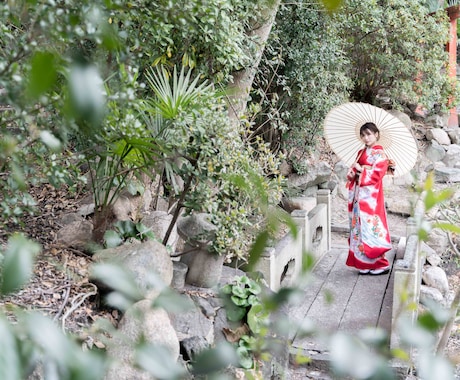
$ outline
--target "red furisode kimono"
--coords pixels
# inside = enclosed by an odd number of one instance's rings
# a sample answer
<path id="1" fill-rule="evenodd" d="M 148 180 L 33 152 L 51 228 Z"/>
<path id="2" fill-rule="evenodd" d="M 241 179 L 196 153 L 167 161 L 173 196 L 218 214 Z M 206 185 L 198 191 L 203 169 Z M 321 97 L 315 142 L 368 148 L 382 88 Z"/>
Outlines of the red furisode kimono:
<path id="1" fill-rule="evenodd" d="M 361 175 L 355 176 L 355 180 L 349 181 L 347 186 L 349 191 L 348 206 L 350 224 L 349 251 L 346 265 L 362 270 L 369 269 L 378 269 L 389 266 L 389 263 L 384 254 L 392 248 L 387 221 L 382 180 L 387 170 L 388 164 L 382 146 L 375 145 L 371 148 L 366 148 L 361 155 L 362 149 L 358 153 L 358 162 L 363 168 Z"/>

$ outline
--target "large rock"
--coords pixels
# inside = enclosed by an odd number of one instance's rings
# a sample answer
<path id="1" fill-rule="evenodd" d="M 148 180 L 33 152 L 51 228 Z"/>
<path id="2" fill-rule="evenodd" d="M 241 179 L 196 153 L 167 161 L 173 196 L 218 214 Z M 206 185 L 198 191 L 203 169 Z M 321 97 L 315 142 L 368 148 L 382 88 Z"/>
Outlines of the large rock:
<path id="1" fill-rule="evenodd" d="M 420 250 L 426 258 L 426 261 L 432 266 L 438 266 L 441 264 L 442 260 L 441 256 L 436 253 L 437 252 L 424 242 L 421 243 L 421 248 Z"/>
<path id="2" fill-rule="evenodd" d="M 150 207 L 152 200 L 152 194 L 148 188 L 143 191 L 142 195 L 137 194 L 133 195 L 127 191 L 123 191 L 117 198 L 114 203 L 112 208 L 114 214 L 118 220 L 137 220 L 141 218 L 143 211 L 147 211 Z"/>
<path id="3" fill-rule="evenodd" d="M 428 140 L 436 140 L 439 144 L 443 145 L 447 145 L 446 146 L 451 144 L 451 141 L 448 134 L 445 130 L 438 128 L 432 128 L 427 130 L 426 136 Z"/>
<path id="4" fill-rule="evenodd" d="M 93 257 L 95 262 L 112 262 L 117 263 L 131 272 L 132 272 L 140 289 L 146 291 L 146 298 L 151 299 L 155 298 L 158 293 L 158 289 L 152 289 L 153 280 L 152 275 L 156 274 L 167 287 L 171 284 L 173 275 L 173 264 L 165 246 L 156 241 L 150 240 L 142 243 L 128 244 L 113 248 L 97 251 Z"/>
<path id="5" fill-rule="evenodd" d="M 435 302 L 438 304 L 443 304 L 444 302 L 444 298 L 442 294 L 438 289 L 424 285 L 421 285 L 420 290 L 420 303 L 426 306 L 431 306 L 429 305 L 433 303 L 431 302 Z"/>
<path id="6" fill-rule="evenodd" d="M 460 144 L 460 129 L 458 128 L 448 128 L 450 129 L 446 129 L 446 131 L 448 134 L 452 143 L 455 144 Z"/>
<path id="7" fill-rule="evenodd" d="M 433 140 L 430 145 L 426 148 L 424 153 L 425 153 L 426 158 L 432 162 L 435 162 L 440 161 L 445 157 L 446 153 L 446 152 L 445 148 L 440 145 L 437 141 Z"/>
<path id="8" fill-rule="evenodd" d="M 436 289 L 440 291 L 443 296 L 447 294 L 449 290 L 449 285 L 446 273 L 442 268 L 430 266 L 423 271 L 422 276 L 423 283 L 428 286 Z"/>
<path id="9" fill-rule="evenodd" d="M 405 216 L 411 216 L 413 212 L 413 206 L 410 201 L 409 199 L 390 199 L 386 198 L 388 199 L 387 206 L 387 211 L 394 214 Z"/>
<path id="10" fill-rule="evenodd" d="M 435 168 L 435 179 L 437 182 L 444 183 L 455 183 L 460 182 L 460 169 L 456 168 L 441 167 L 439 168 Z"/>
<path id="11" fill-rule="evenodd" d="M 452 144 L 447 147 L 446 153 L 443 159 L 442 160 L 446 165 L 448 167 L 454 168 L 460 161 L 460 145 L 459 145 Z"/>
<path id="12" fill-rule="evenodd" d="M 168 357 L 175 361 L 179 358 L 180 350 L 180 344 L 176 333 L 171 323 L 167 312 L 159 307 L 152 308 L 150 300 L 142 300 L 132 306 L 122 318 L 118 327 L 120 334 L 114 337 L 112 343 L 108 347 L 108 355 L 118 360 L 119 366 L 111 369 L 106 376 L 106 380 L 118 380 L 135 379 L 150 380 L 155 378 L 133 367 L 134 362 L 135 346 L 142 339 L 149 344 L 162 347 L 168 352 Z"/>
<path id="13" fill-rule="evenodd" d="M 185 295 L 188 302 L 192 305 L 191 309 L 185 312 L 170 315 L 170 319 L 173 326 L 180 341 L 196 336 L 202 337 L 210 344 L 214 344 L 214 339 L 213 316 L 208 317 L 203 313 L 201 308 L 193 302 L 189 296 Z M 203 302 L 207 301 L 203 299 Z"/>
<path id="14" fill-rule="evenodd" d="M 92 239 L 93 224 L 89 221 L 82 219 L 71 222 L 60 229 L 57 234 L 57 242 L 60 244 L 82 250 L 85 250 Z"/>
<path id="15" fill-rule="evenodd" d="M 446 128 L 448 124 L 449 114 L 445 113 L 446 114 L 436 114 L 426 117 L 425 122 L 425 124 L 431 126 L 435 129 L 444 128 Z"/>
<path id="16" fill-rule="evenodd" d="M 305 190 L 310 187 L 312 187 L 328 181 L 332 173 L 331 166 L 326 162 L 321 161 L 317 165 L 309 167 L 307 173 L 302 175 L 297 174 L 293 174 L 288 177 L 288 182 L 290 187 L 299 188 L 297 189 Z"/>
<path id="17" fill-rule="evenodd" d="M 317 204 L 317 202 L 316 197 L 283 197 L 281 201 L 282 204 L 284 209 L 289 213 L 290 213 L 295 210 L 302 210 L 309 211 L 313 209 Z"/>
<path id="18" fill-rule="evenodd" d="M 405 113 L 401 111 L 393 109 L 391 109 L 387 111 L 389 113 L 396 117 L 409 129 L 411 129 L 412 123 L 412 122 L 409 116 Z"/>
<path id="19" fill-rule="evenodd" d="M 157 238 L 163 240 L 165 236 L 171 222 L 174 216 L 163 211 L 154 211 L 144 215 L 142 219 L 142 223 L 147 227 L 151 229 Z M 171 246 L 174 252 L 178 240 L 177 227 L 175 224 L 172 229 L 171 233 L 168 239 L 167 245 Z"/>
<path id="20" fill-rule="evenodd" d="M 437 252 L 441 254 L 444 253 L 449 245 L 448 237 L 446 232 L 441 229 L 437 228 L 433 228 L 430 232 L 428 236 L 428 239 L 427 244 L 433 249 Z"/>
<path id="21" fill-rule="evenodd" d="M 209 220 L 209 214 L 199 213 L 178 219 L 178 232 L 180 236 L 186 242 L 184 249 L 187 254 L 181 256 L 181 261 L 188 266 L 185 283 L 205 288 L 211 288 L 218 284 L 222 272 L 222 268 L 225 257 L 216 253 L 208 251 L 215 236 L 217 228 Z"/>

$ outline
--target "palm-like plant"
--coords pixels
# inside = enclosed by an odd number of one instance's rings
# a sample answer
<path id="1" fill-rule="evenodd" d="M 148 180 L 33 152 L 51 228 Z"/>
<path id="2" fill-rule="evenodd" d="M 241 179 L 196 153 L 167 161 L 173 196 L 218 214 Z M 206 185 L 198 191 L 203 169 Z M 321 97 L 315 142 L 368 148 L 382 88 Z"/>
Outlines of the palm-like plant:
<path id="1" fill-rule="evenodd" d="M 165 155 L 161 161 L 161 167 L 167 181 L 172 186 L 174 194 L 179 196 L 172 220 L 163 241 L 165 245 L 176 222 L 187 195 L 197 174 L 196 169 L 198 165 L 202 147 L 195 144 L 199 135 L 207 134 L 204 129 L 200 130 L 196 122 L 196 117 L 200 114 L 200 109 L 206 101 L 217 96 L 211 85 L 204 81 L 199 84 L 199 77 L 192 78 L 192 70 L 185 71 L 183 66 L 179 73 L 175 66 L 171 75 L 164 67 L 157 67 L 156 70 L 150 70 L 146 76 L 149 85 L 155 96 L 144 100 L 140 104 L 139 109 L 143 119 L 152 135 L 164 148 Z M 182 175 L 185 182 L 181 190 L 176 179 L 178 174 Z"/>

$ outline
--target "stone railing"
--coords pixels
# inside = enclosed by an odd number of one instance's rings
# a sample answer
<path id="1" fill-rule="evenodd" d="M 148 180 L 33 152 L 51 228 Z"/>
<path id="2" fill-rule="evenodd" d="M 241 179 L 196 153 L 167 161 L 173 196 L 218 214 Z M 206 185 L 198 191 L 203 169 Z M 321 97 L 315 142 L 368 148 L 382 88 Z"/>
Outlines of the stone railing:
<path id="1" fill-rule="evenodd" d="M 395 348 L 400 347 L 400 338 L 398 325 L 400 321 L 409 319 L 413 324 L 418 316 L 417 307 L 413 307 L 419 303 L 422 271 L 423 265 L 425 261 L 425 257 L 420 250 L 420 246 L 413 218 L 409 218 L 407 226 L 407 237 L 401 239 L 397 252 L 393 268 L 394 282 L 393 294 L 392 323 L 390 347 Z"/>
<path id="2" fill-rule="evenodd" d="M 304 254 L 312 254 L 316 262 L 331 248 L 331 198 L 330 191 L 326 189 L 317 191 L 316 204 L 311 204 L 310 209 L 294 210 L 291 214 L 298 227 L 298 233 L 295 239 L 290 232 L 283 237 L 272 247 L 267 248 L 253 269 L 262 273 L 270 289 L 276 291 L 282 286 L 289 286 L 294 284 L 301 271 Z"/>

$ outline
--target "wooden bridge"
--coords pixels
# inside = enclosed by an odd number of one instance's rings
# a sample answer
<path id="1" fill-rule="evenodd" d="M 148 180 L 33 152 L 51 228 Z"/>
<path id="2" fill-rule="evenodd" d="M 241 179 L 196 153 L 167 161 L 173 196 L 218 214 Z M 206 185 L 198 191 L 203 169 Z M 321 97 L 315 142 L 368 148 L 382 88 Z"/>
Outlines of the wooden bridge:
<path id="1" fill-rule="evenodd" d="M 290 310 L 290 318 L 297 323 L 307 320 L 315 325 L 322 331 L 329 333 L 340 331 L 350 333 L 354 333 L 367 327 L 379 327 L 387 331 L 391 335 L 394 284 L 393 271 L 383 275 L 362 275 L 356 270 L 346 266 L 345 263 L 348 252 L 348 246 L 335 246 L 321 258 L 315 267 L 311 281 L 305 286 L 304 299 Z M 314 359 L 327 359 L 327 346 L 320 340 L 295 334 L 291 338 L 294 351 L 302 353 Z M 396 248 L 386 254 L 392 267 Z"/>
<path id="2" fill-rule="evenodd" d="M 256 270 L 262 272 L 271 289 L 275 291 L 284 285 L 300 287 L 304 290 L 302 301 L 290 307 L 289 316 L 295 326 L 307 324 L 314 325 L 315 337 L 303 335 L 300 329 L 291 333 L 289 337 L 292 349 L 291 356 L 299 353 L 315 361 L 327 362 L 329 358 L 328 343 L 322 338 L 336 332 L 355 333 L 366 328 L 380 328 L 386 331 L 389 337 L 389 348 L 396 348 L 400 346 L 400 339 L 397 330 L 392 327 L 397 317 L 407 317 L 413 321 L 418 311 L 406 309 L 407 303 L 418 303 L 421 283 L 421 270 L 425 258 L 420 254 L 414 219 L 408 218 L 405 231 L 397 231 L 400 236 L 393 235 L 396 231 L 392 231 L 392 239 L 393 249 L 386 254 L 391 266 L 389 273 L 382 275 L 360 275 L 356 269 L 345 266 L 348 250 L 347 232 L 348 226 L 332 224 L 331 198 L 328 190 L 318 190 L 317 201 L 311 209 L 295 209 L 291 215 L 299 227 L 300 234 L 295 238 L 288 233 L 272 248 L 266 251 L 257 264 Z M 301 272 L 304 252 L 308 252 L 316 259 L 316 264 L 310 276 L 310 281 L 305 284 Z M 309 205 L 310 198 L 304 199 L 296 199 L 297 204 Z M 406 297 L 403 305 L 400 295 L 404 293 Z"/>

